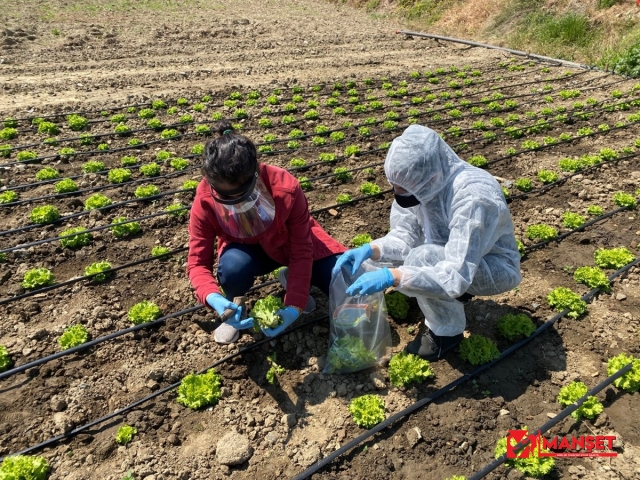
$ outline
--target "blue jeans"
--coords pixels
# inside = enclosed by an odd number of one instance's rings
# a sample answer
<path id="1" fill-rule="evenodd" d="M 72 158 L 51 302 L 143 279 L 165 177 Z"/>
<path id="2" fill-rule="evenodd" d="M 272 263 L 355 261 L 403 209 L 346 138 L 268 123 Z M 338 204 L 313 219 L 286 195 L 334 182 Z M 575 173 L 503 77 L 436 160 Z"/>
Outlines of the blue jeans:
<path id="1" fill-rule="evenodd" d="M 233 243 L 228 245 L 220 256 L 217 275 L 219 283 L 223 290 L 227 299 L 231 300 L 235 297 L 244 295 L 253 285 L 255 277 L 268 274 L 283 265 L 268 257 L 260 245 L 254 245 Z M 340 254 L 336 254 L 314 261 L 312 268 L 311 285 L 316 286 L 328 296 L 331 279 L 331 272 Z"/>

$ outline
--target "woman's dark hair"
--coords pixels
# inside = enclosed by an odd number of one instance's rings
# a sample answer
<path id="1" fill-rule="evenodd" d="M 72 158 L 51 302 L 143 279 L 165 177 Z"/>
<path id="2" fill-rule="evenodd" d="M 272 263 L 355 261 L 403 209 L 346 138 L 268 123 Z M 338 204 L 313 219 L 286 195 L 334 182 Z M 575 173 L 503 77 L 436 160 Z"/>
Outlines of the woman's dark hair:
<path id="1" fill-rule="evenodd" d="M 203 153 L 203 160 L 202 173 L 209 183 L 223 182 L 232 185 L 241 185 L 247 182 L 254 173 L 257 165 L 257 152 L 254 143 L 243 135 L 236 133 L 229 121 L 224 120 L 217 123 L 212 130 L 219 135 L 208 141 L 205 146 Z"/>

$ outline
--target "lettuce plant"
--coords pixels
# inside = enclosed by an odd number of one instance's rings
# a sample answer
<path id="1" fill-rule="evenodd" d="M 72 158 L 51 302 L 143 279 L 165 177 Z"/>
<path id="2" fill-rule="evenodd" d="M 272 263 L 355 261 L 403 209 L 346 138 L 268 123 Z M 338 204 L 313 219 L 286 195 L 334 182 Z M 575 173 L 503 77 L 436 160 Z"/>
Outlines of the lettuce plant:
<path id="1" fill-rule="evenodd" d="M 183 204 L 181 203 L 173 203 L 165 208 L 165 211 L 169 213 L 169 215 L 170 215 L 177 218 L 188 215 L 187 214 L 187 210 Z"/>
<path id="2" fill-rule="evenodd" d="M 180 133 L 175 129 L 163 129 L 160 135 L 162 139 L 169 139 L 177 137 Z"/>
<path id="3" fill-rule="evenodd" d="M 385 405 L 383 400 L 380 396 L 372 394 L 368 394 L 353 399 L 350 403 L 349 410 L 356 425 L 369 429 L 381 422 L 385 420 Z"/>
<path id="4" fill-rule="evenodd" d="M 78 187 L 75 181 L 71 179 L 67 178 L 56 183 L 53 190 L 57 193 L 65 193 L 77 191 Z"/>
<path id="5" fill-rule="evenodd" d="M 137 434 L 137 429 L 134 427 L 125 424 L 119 427 L 115 437 L 115 442 L 121 445 L 125 445 L 132 441 L 133 436 Z"/>
<path id="6" fill-rule="evenodd" d="M 182 185 L 182 189 L 187 190 L 195 190 L 198 186 L 200 182 L 196 180 L 186 180 Z"/>
<path id="7" fill-rule="evenodd" d="M 517 239 L 516 240 L 517 247 L 521 257 L 523 257 L 526 253 L 526 248 L 523 242 Z"/>
<path id="8" fill-rule="evenodd" d="M 89 333 L 85 326 L 81 324 L 76 324 L 65 329 L 64 333 L 59 337 L 58 342 L 63 351 L 64 350 L 69 349 L 87 342 L 89 339 Z"/>
<path id="9" fill-rule="evenodd" d="M 74 227 L 63 231 L 60 236 L 74 235 L 66 238 L 61 238 L 60 240 L 61 246 L 68 248 L 79 248 L 87 245 L 91 243 L 92 239 L 92 234 L 86 231 L 85 227 Z"/>
<path id="10" fill-rule="evenodd" d="M 38 132 L 44 134 L 53 135 L 57 135 L 59 132 L 59 128 L 55 123 L 47 121 L 44 121 L 39 123 L 38 128 Z"/>
<path id="11" fill-rule="evenodd" d="M 0 139 L 3 140 L 12 140 L 18 136 L 18 129 L 14 128 L 7 127 L 0 130 Z"/>
<path id="12" fill-rule="evenodd" d="M 134 194 L 136 198 L 146 198 L 160 193 L 160 189 L 154 185 L 141 185 L 135 189 Z"/>
<path id="13" fill-rule="evenodd" d="M 148 120 L 146 124 L 148 128 L 150 128 L 156 130 L 160 130 L 164 128 L 164 125 L 161 120 L 160 120 L 156 118 L 151 118 L 153 119 Z"/>
<path id="14" fill-rule="evenodd" d="M 356 248 L 368 243 L 369 243 L 373 240 L 372 239 L 371 235 L 367 233 L 362 233 L 364 234 L 359 234 L 353 237 L 352 241 L 351 242 Z"/>
<path id="15" fill-rule="evenodd" d="M 340 193 L 336 198 L 336 202 L 339 204 L 350 202 L 352 199 L 351 195 L 347 193 Z"/>
<path id="16" fill-rule="evenodd" d="M 110 149 L 109 144 L 105 143 L 100 143 L 102 144 L 97 145 L 96 150 L 101 151 L 107 151 Z"/>
<path id="17" fill-rule="evenodd" d="M 59 171 L 51 167 L 47 166 L 37 172 L 35 176 L 36 180 L 41 181 L 53 179 L 55 179 L 59 177 Z"/>
<path id="18" fill-rule="evenodd" d="M 564 407 L 568 407 L 576 402 L 582 397 L 588 393 L 588 387 L 582 382 L 575 381 L 560 389 L 559 393 L 557 397 L 557 402 Z M 571 417 L 577 420 L 582 418 L 593 419 L 603 412 L 604 408 L 601 402 L 594 396 L 589 396 L 588 398 L 578 409 L 571 413 Z"/>
<path id="19" fill-rule="evenodd" d="M 60 214 L 57 208 L 51 205 L 46 205 L 33 208 L 30 214 L 30 218 L 33 223 L 38 224 L 48 224 L 54 222 L 60 218 Z"/>
<path id="20" fill-rule="evenodd" d="M 1 345 L 0 346 L 0 372 L 4 372 L 5 371 L 11 366 L 12 362 L 10 355 L 6 347 Z"/>
<path id="21" fill-rule="evenodd" d="M 500 334 L 508 340 L 512 341 L 520 337 L 529 337 L 536 329 L 535 325 L 531 319 L 525 314 L 506 314 L 499 319 L 497 323 L 497 328 Z"/>
<path id="22" fill-rule="evenodd" d="M 337 179 L 343 182 L 344 182 L 348 181 L 352 179 L 352 175 L 348 170 L 346 167 L 336 167 L 338 168 L 334 169 L 334 174 L 336 178 Z"/>
<path id="23" fill-rule="evenodd" d="M 393 387 L 403 388 L 413 383 L 421 383 L 430 378 L 434 377 L 434 373 L 430 366 L 429 362 L 416 355 L 403 352 L 401 352 L 392 356 L 390 360 L 388 369 L 390 381 Z"/>
<path id="24" fill-rule="evenodd" d="M 592 205 L 588 207 L 587 212 L 590 215 L 595 216 L 599 216 L 603 215 L 603 208 L 600 206 L 596 205 Z"/>
<path id="25" fill-rule="evenodd" d="M 197 375 L 193 373 L 186 376 L 182 381 L 177 390 L 177 402 L 191 409 L 197 409 L 216 404 L 221 396 L 221 387 L 222 377 L 214 369 L 210 369 L 205 373 Z"/>
<path id="26" fill-rule="evenodd" d="M 306 166 L 306 162 L 304 159 L 300 158 L 294 158 L 290 160 L 290 166 L 293 167 L 297 168 L 304 167 Z"/>
<path id="27" fill-rule="evenodd" d="M 460 345 L 460 357 L 473 365 L 478 365 L 487 363 L 499 357 L 500 353 L 495 343 L 490 339 L 481 335 L 476 335 L 474 334 L 467 338 L 463 339 Z"/>
<path id="28" fill-rule="evenodd" d="M 156 176 L 160 174 L 160 167 L 157 163 L 153 162 L 150 162 L 150 163 L 140 166 L 139 171 L 144 175 L 150 177 Z"/>
<path id="29" fill-rule="evenodd" d="M 532 190 L 532 183 L 530 179 L 526 178 L 519 178 L 514 182 L 514 186 L 519 190 L 524 192 L 528 192 Z"/>
<path id="30" fill-rule="evenodd" d="M 488 163 L 487 159 L 484 156 L 480 155 L 474 155 L 468 159 L 468 163 L 473 166 L 478 167 L 483 167 L 487 165 Z"/>
<path id="31" fill-rule="evenodd" d="M 548 304 L 557 311 L 561 312 L 567 309 L 569 310 L 568 317 L 573 318 L 577 318 L 587 312 L 587 306 L 586 302 L 582 300 L 580 296 L 571 290 L 565 287 L 558 287 L 551 291 L 547 297 Z"/>
<path id="32" fill-rule="evenodd" d="M 145 300 L 134 305 L 129 309 L 128 314 L 130 321 L 136 325 L 153 321 L 161 316 L 161 310 L 155 303 Z"/>
<path id="33" fill-rule="evenodd" d="M 528 457 L 510 459 L 506 459 L 505 464 L 512 468 L 514 468 L 528 476 L 536 478 L 541 478 L 550 473 L 555 467 L 555 459 L 552 457 L 539 457 L 539 451 L 548 454 L 549 450 L 534 448 Z M 499 458 L 507 453 L 507 437 L 503 437 L 497 442 L 494 454 L 495 459 Z M 516 445 L 516 441 L 511 438 L 512 446 Z M 527 430 L 526 426 L 521 428 Z"/>
<path id="34" fill-rule="evenodd" d="M 298 180 L 302 189 L 302 190 L 307 191 L 311 189 L 312 185 L 307 176 L 302 176 L 298 178 Z"/>
<path id="35" fill-rule="evenodd" d="M 24 162 L 33 160 L 37 159 L 37 153 L 28 150 L 25 150 L 18 152 L 16 156 L 16 160 L 20 162 Z"/>
<path id="36" fill-rule="evenodd" d="M 19 455 L 14 456 L 7 456 L 0 466 L 0 479 L 5 480 L 45 480 L 48 475 L 50 467 L 46 459 L 42 457 Z"/>
<path id="37" fill-rule="evenodd" d="M 626 391 L 633 392 L 637 391 L 640 387 L 640 360 L 624 353 L 622 353 L 609 359 L 607 363 L 607 375 L 610 376 L 612 375 L 622 368 L 631 363 L 633 364 L 632 369 L 614 381 L 614 385 L 618 388 Z"/>
<path id="38" fill-rule="evenodd" d="M 101 261 L 99 262 L 95 262 L 85 268 L 84 274 L 85 276 L 94 275 L 91 280 L 96 283 L 102 283 L 113 273 L 109 271 L 112 267 L 110 263 L 106 261 Z"/>
<path id="39" fill-rule="evenodd" d="M 90 145 L 94 143 L 95 139 L 90 133 L 79 134 L 79 143 L 82 145 Z"/>
<path id="40" fill-rule="evenodd" d="M 376 364 L 377 360 L 375 354 L 366 347 L 361 338 L 348 335 L 339 338 L 332 343 L 327 354 L 327 369 L 329 373 L 351 372 L 370 367 Z"/>
<path id="41" fill-rule="evenodd" d="M 270 367 L 267 372 L 265 377 L 270 384 L 277 384 L 279 376 L 285 374 L 285 368 L 280 365 L 276 362 L 277 358 L 276 359 L 276 354 L 275 352 L 270 355 L 266 357 L 270 365 Z"/>
<path id="42" fill-rule="evenodd" d="M 385 301 L 388 313 L 395 319 L 403 320 L 407 317 L 409 309 L 409 305 L 408 298 L 403 294 L 399 292 L 395 291 L 387 294 L 385 294 Z"/>
<path id="43" fill-rule="evenodd" d="M 613 196 L 613 200 L 614 204 L 620 207 L 624 207 L 632 210 L 637 208 L 637 203 L 635 197 L 631 194 L 623 192 L 616 192 Z"/>
<path id="44" fill-rule="evenodd" d="M 140 223 L 136 222 L 121 223 L 127 221 L 126 217 L 120 216 L 113 219 L 112 224 L 110 231 L 118 238 L 122 238 L 128 236 L 133 235 L 141 231 Z"/>
<path id="45" fill-rule="evenodd" d="M 155 111 L 153 109 L 145 108 L 146 109 L 141 109 L 138 113 L 138 117 L 144 119 L 150 119 L 155 117 L 156 115 Z"/>
<path id="46" fill-rule="evenodd" d="M 610 282 L 606 274 L 598 267 L 584 266 L 575 270 L 574 275 L 574 279 L 576 282 L 584 284 L 591 288 L 599 288 L 603 291 L 608 292 L 610 291 Z"/>
<path id="47" fill-rule="evenodd" d="M 539 181 L 546 185 L 554 182 L 558 180 L 558 174 L 555 172 L 548 170 L 542 169 L 537 173 L 537 177 Z"/>
<path id="48" fill-rule="evenodd" d="M 585 217 L 576 213 L 570 212 L 564 212 L 562 216 L 563 224 L 565 227 L 573 229 L 577 228 L 581 226 L 585 223 Z"/>
<path id="49" fill-rule="evenodd" d="M 132 178 L 132 174 L 131 170 L 123 168 L 115 168 L 110 170 L 109 171 L 107 177 L 109 182 L 117 184 L 122 183 L 131 179 Z"/>
<path id="50" fill-rule="evenodd" d="M 21 286 L 26 289 L 40 288 L 41 287 L 48 286 L 53 284 L 55 279 L 53 273 L 49 270 L 43 267 L 38 267 L 25 272 Z"/>
<path id="51" fill-rule="evenodd" d="M 13 202 L 17 200 L 18 199 L 18 195 L 15 191 L 11 190 L 6 190 L 8 191 L 0 192 L 0 204 L 4 204 Z"/>
<path id="52" fill-rule="evenodd" d="M 381 189 L 377 184 L 370 182 L 364 182 L 360 187 L 360 192 L 366 195 L 375 195 L 380 194 L 382 190 Z"/>
<path id="53" fill-rule="evenodd" d="M 96 193 L 88 198 L 85 202 L 85 210 L 90 210 L 102 208 L 111 205 L 112 201 L 104 195 L 99 193 Z"/>
<path id="54" fill-rule="evenodd" d="M 536 240 L 545 241 L 550 240 L 557 237 L 558 233 L 557 229 L 554 228 L 545 224 L 537 224 L 528 226 L 526 230 L 526 236 L 531 240 Z"/>
<path id="55" fill-rule="evenodd" d="M 105 166 L 104 162 L 91 160 L 84 163 L 81 168 L 84 173 L 93 173 L 105 170 Z"/>
<path id="56" fill-rule="evenodd" d="M 619 247 L 610 249 L 600 248 L 594 252 L 594 257 L 596 266 L 609 269 L 619 269 L 635 260 L 635 256 L 626 247 Z"/>
<path id="57" fill-rule="evenodd" d="M 344 132 L 340 131 L 334 131 L 336 132 L 331 132 L 331 134 L 329 136 L 332 142 L 338 142 L 344 140 L 345 136 Z"/>
<path id="58" fill-rule="evenodd" d="M 264 298 L 257 300 L 250 313 L 250 316 L 254 318 L 255 324 L 255 330 L 258 331 L 262 328 L 274 328 L 282 323 L 282 318 L 277 313 L 277 311 L 284 308 L 282 301 L 280 298 L 269 295 Z"/>
<path id="59" fill-rule="evenodd" d="M 182 170 L 186 169 L 189 165 L 189 161 L 183 158 L 176 157 L 178 158 L 173 158 L 170 162 L 170 166 L 176 170 Z"/>
<path id="60" fill-rule="evenodd" d="M 152 257 L 156 257 L 161 256 L 166 254 L 171 250 L 168 248 L 163 246 L 157 245 L 152 248 Z M 167 257 L 163 257 L 163 260 L 169 258 Z"/>
<path id="61" fill-rule="evenodd" d="M 335 160 L 335 154 L 329 153 L 320 153 L 318 157 L 319 160 L 323 162 L 330 162 Z"/>

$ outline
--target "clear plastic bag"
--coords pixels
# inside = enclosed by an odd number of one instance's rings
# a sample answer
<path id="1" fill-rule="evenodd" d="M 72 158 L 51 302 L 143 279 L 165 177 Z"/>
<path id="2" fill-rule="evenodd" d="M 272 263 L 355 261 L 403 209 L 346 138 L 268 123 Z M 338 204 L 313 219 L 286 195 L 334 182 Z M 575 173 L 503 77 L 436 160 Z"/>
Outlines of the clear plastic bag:
<path id="1" fill-rule="evenodd" d="M 353 277 L 346 268 L 342 268 L 339 274 L 333 277 L 330 286 L 330 337 L 326 363 L 323 372 L 328 373 L 347 373 L 354 372 L 375 366 L 386 353 L 392 342 L 390 329 L 387 319 L 387 313 L 383 292 L 362 296 L 358 295 L 353 297 L 346 294 L 346 290 L 365 270 L 361 267 Z"/>

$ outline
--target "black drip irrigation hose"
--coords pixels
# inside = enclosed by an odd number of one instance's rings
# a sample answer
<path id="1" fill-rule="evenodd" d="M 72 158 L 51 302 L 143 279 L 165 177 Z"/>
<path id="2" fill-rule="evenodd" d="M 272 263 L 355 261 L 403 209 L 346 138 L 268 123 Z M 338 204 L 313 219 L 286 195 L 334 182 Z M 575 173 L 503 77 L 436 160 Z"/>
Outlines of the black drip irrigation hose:
<path id="1" fill-rule="evenodd" d="M 408 36 L 416 36 L 457 43 L 465 44 L 474 47 L 479 47 L 503 51 L 518 56 L 522 56 L 531 59 L 565 65 L 570 67 L 591 70 L 595 70 L 595 67 L 559 59 L 533 54 L 527 52 L 481 43 L 460 39 L 432 34 L 400 30 L 395 32 L 398 34 L 404 34 Z"/>
<path id="2" fill-rule="evenodd" d="M 292 480 L 303 480 L 310 477 L 339 457 L 368 439 L 377 433 L 391 426 L 410 414 L 429 404 L 463 383 L 476 377 L 534 339 L 569 313 L 569 308 L 565 310 L 546 321 L 529 336 L 518 342 L 502 352 L 498 358 L 486 364 L 480 366 L 427 396 L 363 433 L 343 446 L 333 452 L 297 476 Z M 636 265 L 640 262 L 640 258 L 613 273 L 609 278 L 610 282 Z M 581 297 L 585 301 L 591 300 L 601 289 L 596 288 Z"/>
<path id="3" fill-rule="evenodd" d="M 607 378 L 590 390 L 583 396 L 574 403 L 557 414 L 557 415 L 537 429 L 532 430 L 528 433 L 542 435 L 570 415 L 579 408 L 592 396 L 596 395 L 605 388 L 610 385 L 616 380 L 631 370 L 633 366 L 633 362 L 631 362 Z M 504 463 L 508 459 L 505 453 L 467 479 L 470 480 L 480 480 Z M 520 442 L 513 447 L 513 451 L 517 453 L 531 443 L 528 438 Z"/>
<path id="4" fill-rule="evenodd" d="M 163 388 L 129 405 L 124 407 L 64 434 L 53 437 L 36 445 L 27 448 L 23 450 L 10 455 L 10 456 L 27 454 L 54 444 L 62 440 L 71 438 L 84 431 L 92 427 L 119 416 L 150 400 L 178 387 L 182 381 L 180 381 Z M 256 341 L 244 348 L 217 361 L 196 373 L 201 374 L 209 370 L 225 363 L 238 356 L 243 355 L 266 343 L 270 342 L 276 338 L 293 332 L 324 320 L 328 320 L 328 316 L 323 316 L 289 328 L 284 332 L 274 337 L 268 337 L 260 341 Z M 8 457 L 2 457 L 1 461 Z"/>

